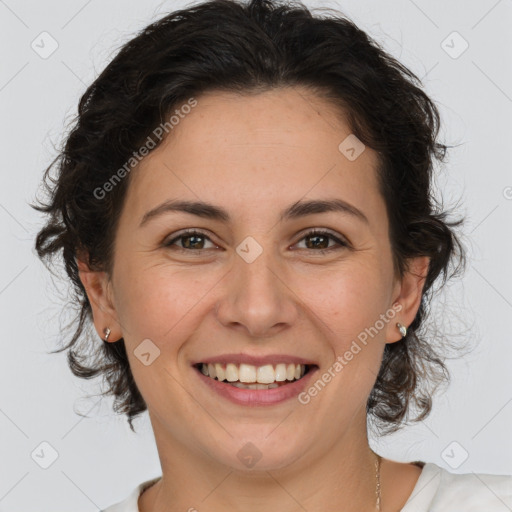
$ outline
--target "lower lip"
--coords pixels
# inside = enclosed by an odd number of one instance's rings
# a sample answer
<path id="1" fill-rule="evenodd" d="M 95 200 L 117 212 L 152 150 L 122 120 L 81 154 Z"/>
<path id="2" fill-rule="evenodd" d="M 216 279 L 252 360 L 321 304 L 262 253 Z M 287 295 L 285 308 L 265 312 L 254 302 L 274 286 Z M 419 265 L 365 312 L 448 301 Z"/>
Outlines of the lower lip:
<path id="1" fill-rule="evenodd" d="M 198 368 L 194 367 L 195 372 L 206 385 L 212 390 L 235 404 L 249 406 L 261 406 L 278 404 L 290 399 L 295 398 L 307 387 L 312 377 L 318 369 L 318 367 L 313 367 L 300 379 L 274 389 L 262 390 L 242 389 L 206 376 L 201 372 Z"/>

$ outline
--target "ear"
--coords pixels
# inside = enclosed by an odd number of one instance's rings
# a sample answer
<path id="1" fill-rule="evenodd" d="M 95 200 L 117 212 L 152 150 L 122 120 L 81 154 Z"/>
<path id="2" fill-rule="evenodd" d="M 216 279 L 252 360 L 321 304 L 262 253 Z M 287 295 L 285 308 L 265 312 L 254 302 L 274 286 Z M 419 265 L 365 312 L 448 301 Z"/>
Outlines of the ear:
<path id="1" fill-rule="evenodd" d="M 429 267 L 430 258 L 426 256 L 412 258 L 408 260 L 408 267 L 402 279 L 397 281 L 394 292 L 394 298 L 393 303 L 394 307 L 397 312 L 393 320 L 389 322 L 386 335 L 386 343 L 393 343 L 401 340 L 402 336 L 396 325 L 397 322 L 408 328 L 414 320 L 420 305 L 424 286 Z M 401 305 L 399 312 L 396 305 Z"/>
<path id="2" fill-rule="evenodd" d="M 79 277 L 86 291 L 88 299 L 91 305 L 94 325 L 99 336 L 103 339 L 105 338 L 105 328 L 111 329 L 108 338 L 108 342 L 113 342 L 120 339 L 122 335 L 115 308 L 112 301 L 111 284 L 108 274 L 104 271 L 97 271 L 91 270 L 86 262 L 87 258 L 83 256 L 76 258 L 79 273 Z"/>

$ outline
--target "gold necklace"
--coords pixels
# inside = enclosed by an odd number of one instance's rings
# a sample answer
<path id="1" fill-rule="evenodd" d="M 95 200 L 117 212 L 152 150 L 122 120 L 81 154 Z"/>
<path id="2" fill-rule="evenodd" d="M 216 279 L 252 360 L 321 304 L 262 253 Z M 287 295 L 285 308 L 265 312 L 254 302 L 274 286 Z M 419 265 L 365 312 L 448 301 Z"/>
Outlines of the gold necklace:
<path id="1" fill-rule="evenodd" d="M 381 499 L 380 478 L 380 471 L 381 459 L 380 455 L 376 454 L 377 459 L 375 463 L 376 473 L 376 509 L 377 511 L 381 511 Z"/>

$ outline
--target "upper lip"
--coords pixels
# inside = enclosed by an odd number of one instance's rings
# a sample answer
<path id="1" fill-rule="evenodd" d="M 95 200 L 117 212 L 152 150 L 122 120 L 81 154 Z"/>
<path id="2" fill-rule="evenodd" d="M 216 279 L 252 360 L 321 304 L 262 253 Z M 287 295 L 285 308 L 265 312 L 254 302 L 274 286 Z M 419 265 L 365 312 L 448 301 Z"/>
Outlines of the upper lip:
<path id="1" fill-rule="evenodd" d="M 270 364 L 277 364 L 281 363 L 290 364 L 300 364 L 313 366 L 317 364 L 311 360 L 287 354 L 272 354 L 261 356 L 257 356 L 240 353 L 234 353 L 232 354 L 225 354 L 201 359 L 192 363 L 193 366 L 201 363 L 208 364 L 224 364 L 231 363 L 239 365 L 242 364 L 247 364 L 257 366 L 262 366 Z"/>

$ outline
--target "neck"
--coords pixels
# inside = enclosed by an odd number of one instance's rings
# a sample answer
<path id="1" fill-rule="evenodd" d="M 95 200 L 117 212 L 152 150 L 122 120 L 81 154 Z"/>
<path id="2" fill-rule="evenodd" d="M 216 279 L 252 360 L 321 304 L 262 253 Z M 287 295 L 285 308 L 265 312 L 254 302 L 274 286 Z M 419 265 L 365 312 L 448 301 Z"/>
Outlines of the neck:
<path id="1" fill-rule="evenodd" d="M 193 509 L 207 509 L 212 512 L 238 511 L 243 512 L 265 512 L 274 509 L 284 512 L 295 512 L 299 508 L 314 512 L 336 509 L 343 512 L 376 511 L 376 494 L 375 455 L 368 446 L 365 416 L 354 421 L 334 445 L 323 445 L 320 439 L 317 444 L 312 444 L 291 463 L 285 466 L 257 469 L 258 463 L 249 471 L 235 470 L 228 465 L 220 464 L 202 450 L 189 449 L 185 444 L 165 433 L 157 419 L 150 414 L 162 468 L 162 479 L 146 491 L 139 499 L 139 512 L 170 512 Z"/>

